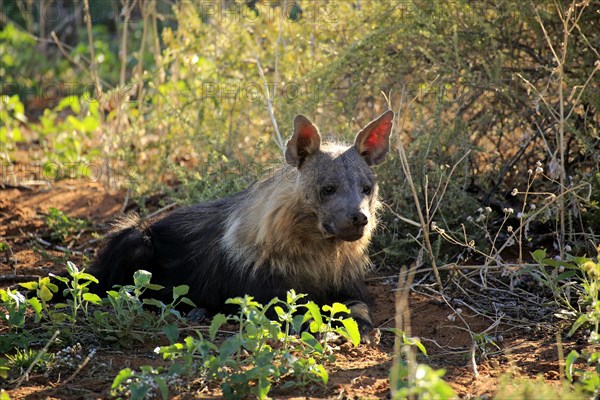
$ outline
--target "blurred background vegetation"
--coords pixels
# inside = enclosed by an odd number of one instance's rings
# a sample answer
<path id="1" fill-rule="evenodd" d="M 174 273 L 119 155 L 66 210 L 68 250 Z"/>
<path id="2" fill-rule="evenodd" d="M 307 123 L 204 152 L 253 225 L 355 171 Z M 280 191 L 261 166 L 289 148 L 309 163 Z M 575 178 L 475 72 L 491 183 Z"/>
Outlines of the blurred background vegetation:
<path id="1" fill-rule="evenodd" d="M 491 245 L 488 231 L 499 228 L 499 241 L 511 240 L 503 225 L 523 226 L 520 244 L 530 249 L 546 247 L 562 255 L 566 247 L 581 253 L 593 250 L 600 226 L 599 124 L 600 90 L 600 2 L 492 1 L 238 0 L 191 1 L 183 0 L 2 0 L 0 11 L 0 157 L 5 185 L 29 179 L 89 178 L 102 180 L 109 188 L 124 186 L 141 209 L 152 194 L 167 193 L 163 201 L 193 202 L 222 196 L 244 188 L 282 160 L 281 144 L 290 133 L 293 116 L 301 112 L 315 121 L 327 138 L 350 142 L 359 129 L 390 106 L 399 113 L 391 158 L 377 169 L 382 187 L 384 223 L 372 250 L 379 267 L 408 264 L 424 244 L 414 199 L 397 151 L 404 146 L 426 224 L 434 223 L 483 249 Z M 445 241 L 440 235 L 432 237 L 434 255 L 440 263 L 477 260 L 471 247 Z M 492 210 L 485 229 L 468 226 L 486 206 Z M 524 225 L 523 217 L 536 207 L 544 209 Z M 543 174 L 527 173 L 541 167 Z M 523 212 L 507 215 L 508 208 Z"/>

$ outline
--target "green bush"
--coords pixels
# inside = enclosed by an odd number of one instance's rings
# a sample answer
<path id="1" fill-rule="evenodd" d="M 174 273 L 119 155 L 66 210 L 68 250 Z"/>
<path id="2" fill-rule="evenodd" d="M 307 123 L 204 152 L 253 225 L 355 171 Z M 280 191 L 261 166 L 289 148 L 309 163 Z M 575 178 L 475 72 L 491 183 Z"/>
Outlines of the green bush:
<path id="1" fill-rule="evenodd" d="M 293 290 L 288 292 L 286 301 L 275 299 L 265 305 L 261 305 L 248 296 L 227 300 L 228 304 L 238 305 L 240 309 L 237 315 L 226 316 L 222 314 L 215 315 L 209 329 L 209 338 L 188 336 L 183 342 L 155 349 L 173 364 L 168 369 L 145 366 L 138 373 L 128 368 L 121 371 L 114 380 L 112 387 L 115 394 L 127 394 L 134 398 L 142 398 L 158 388 L 163 398 L 168 398 L 168 383 L 186 376 L 202 377 L 205 382 L 219 382 L 225 398 L 241 398 L 250 395 L 260 398 L 266 398 L 272 386 L 277 383 L 282 388 L 299 388 L 314 383 L 327 384 L 328 374 L 322 363 L 334 361 L 333 349 L 328 342 L 328 335 L 334 332 L 343 336 L 357 345 L 360 340 L 357 323 L 353 320 L 345 317 L 350 313 L 347 307 L 339 303 L 320 308 L 312 302 L 304 303 L 299 302 L 305 295 L 298 295 Z M 215 340 L 220 329 L 224 324 L 237 326 L 237 333 L 228 337 L 217 345 Z M 269 319 L 266 313 L 275 311 L 277 319 Z M 293 331 L 302 333 L 299 337 L 292 335 Z M 310 328 L 303 330 L 303 326 L 308 323 Z"/>

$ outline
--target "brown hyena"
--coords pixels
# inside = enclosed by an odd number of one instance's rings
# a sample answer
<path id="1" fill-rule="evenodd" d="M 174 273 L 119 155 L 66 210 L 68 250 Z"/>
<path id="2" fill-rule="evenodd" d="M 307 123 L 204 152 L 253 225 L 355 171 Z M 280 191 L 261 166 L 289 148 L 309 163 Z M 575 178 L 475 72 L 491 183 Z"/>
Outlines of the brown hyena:
<path id="1" fill-rule="evenodd" d="M 124 217 L 109 235 L 92 268 L 100 282 L 94 291 L 103 293 L 114 285 L 130 284 L 134 270 L 145 269 L 153 273 L 153 282 L 166 287 L 152 297 L 171 301 L 173 286 L 185 284 L 190 287 L 189 298 L 198 306 L 212 312 L 223 310 L 226 299 L 247 294 L 264 303 L 275 297 L 285 298 L 286 291 L 292 288 L 318 303 L 345 302 L 364 333 L 371 328 L 367 292 L 363 279 L 368 264 L 367 247 L 377 222 L 376 213 L 379 205 L 376 178 L 370 166 L 383 162 L 389 149 L 389 140 L 394 114 L 388 110 L 357 133 L 354 145 L 349 147 L 335 144 L 322 144 L 318 128 L 302 115 L 295 117 L 294 132 L 286 146 L 285 157 L 286 163 L 271 176 L 230 197 L 182 208 L 149 225 L 134 216 Z"/>

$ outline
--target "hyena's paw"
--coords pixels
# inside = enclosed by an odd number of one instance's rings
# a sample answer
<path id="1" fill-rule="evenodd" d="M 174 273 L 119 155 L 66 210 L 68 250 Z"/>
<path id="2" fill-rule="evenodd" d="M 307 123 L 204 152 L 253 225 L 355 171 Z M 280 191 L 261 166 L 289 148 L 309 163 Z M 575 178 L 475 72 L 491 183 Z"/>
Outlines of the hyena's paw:
<path id="1" fill-rule="evenodd" d="M 186 314 L 186 318 L 191 322 L 195 323 L 200 322 L 206 318 L 207 314 L 207 310 L 203 308 L 199 307 L 193 309 Z"/>

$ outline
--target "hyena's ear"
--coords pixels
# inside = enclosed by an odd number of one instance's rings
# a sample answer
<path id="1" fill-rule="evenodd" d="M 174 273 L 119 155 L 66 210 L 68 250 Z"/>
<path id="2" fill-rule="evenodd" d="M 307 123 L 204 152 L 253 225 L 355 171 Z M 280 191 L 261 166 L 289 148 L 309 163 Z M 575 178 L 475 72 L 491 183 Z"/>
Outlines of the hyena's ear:
<path id="1" fill-rule="evenodd" d="M 389 150 L 389 139 L 391 132 L 393 122 L 394 114 L 393 110 L 388 110 L 376 119 L 371 122 L 358 133 L 356 137 L 354 146 L 358 152 L 364 159 L 368 165 L 376 165 L 383 162 Z"/>
<path id="2" fill-rule="evenodd" d="M 285 158 L 287 163 L 295 167 L 299 168 L 302 164 L 308 155 L 313 154 L 319 150 L 321 141 L 321 137 L 317 128 L 309 119 L 302 115 L 297 115 L 294 120 L 294 132 L 292 136 L 288 141 L 286 145 Z"/>

